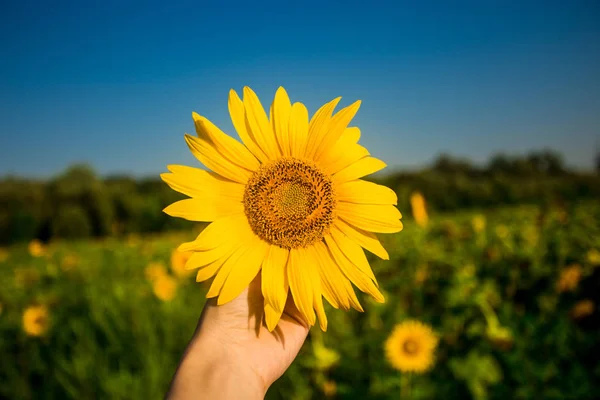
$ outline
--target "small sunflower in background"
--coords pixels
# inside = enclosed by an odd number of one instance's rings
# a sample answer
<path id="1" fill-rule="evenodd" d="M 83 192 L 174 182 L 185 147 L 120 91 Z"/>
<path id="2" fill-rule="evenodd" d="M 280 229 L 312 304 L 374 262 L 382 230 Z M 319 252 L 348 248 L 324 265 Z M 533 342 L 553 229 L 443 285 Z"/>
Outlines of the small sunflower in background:
<path id="1" fill-rule="evenodd" d="M 579 264 L 574 264 L 562 270 L 559 278 L 556 285 L 556 290 L 560 293 L 568 291 L 574 291 L 577 287 L 582 277 L 582 270 Z"/>
<path id="2" fill-rule="evenodd" d="M 192 274 L 194 270 L 186 269 L 185 266 L 187 262 L 193 253 L 191 252 L 182 252 L 177 249 L 173 249 L 171 256 L 171 268 L 174 273 L 180 278 L 184 278 Z"/>
<path id="3" fill-rule="evenodd" d="M 596 266 L 600 265 L 600 251 L 599 251 L 595 249 L 590 249 L 587 254 L 586 256 L 587 262 L 591 264 L 592 266 Z"/>
<path id="4" fill-rule="evenodd" d="M 395 326 L 391 334 L 385 343 L 385 353 L 388 361 L 394 368 L 402 372 L 424 373 L 434 365 L 434 352 L 437 346 L 438 338 L 430 327 L 418 321 L 412 320 L 407 320 Z"/>
<path id="5" fill-rule="evenodd" d="M 415 192 L 411 195 L 410 200 L 413 216 L 416 222 L 419 226 L 423 227 L 427 226 L 429 219 L 426 207 L 426 202 L 424 196 L 419 192 Z"/>
<path id="6" fill-rule="evenodd" d="M 362 310 L 351 283 L 380 302 L 385 302 L 362 248 L 384 259 L 390 258 L 374 233 L 394 233 L 402 230 L 401 215 L 396 208 L 397 196 L 390 188 L 360 179 L 384 168 L 386 164 L 372 156 L 359 144 L 360 130 L 349 125 L 360 105 L 360 100 L 332 114 L 340 99 L 335 99 L 321 107 L 310 119 L 306 107 L 300 102 L 292 103 L 283 87 L 278 89 L 268 115 L 253 90 L 245 86 L 242 99 L 231 89 L 229 96 L 229 114 L 242 143 L 227 135 L 206 118 L 193 113 L 197 136 L 186 135 L 185 139 L 194 156 L 211 171 L 176 165 L 167 166 L 170 172 L 160 176 L 171 188 L 190 197 L 168 206 L 164 211 L 169 215 L 193 221 L 212 222 L 194 241 L 182 244 L 178 250 L 193 253 L 186 264 L 186 269 L 199 269 L 195 278 L 199 283 L 214 277 L 207 295 L 221 305 L 235 299 L 260 272 L 266 324 L 271 332 L 280 320 L 289 292 L 307 324 L 314 325 L 318 316 L 320 327 L 326 331 L 327 321 L 323 305 L 323 297 L 335 308 Z"/>
<path id="7" fill-rule="evenodd" d="M 152 262 L 147 265 L 147 266 L 144 271 L 146 278 L 147 279 L 151 282 L 153 282 L 157 279 L 162 276 L 167 275 L 167 271 L 164 265 L 160 262 Z"/>
<path id="8" fill-rule="evenodd" d="M 480 214 L 473 216 L 471 223 L 473 229 L 476 233 L 480 233 L 484 231 L 486 227 L 486 220 L 484 216 Z"/>
<path id="9" fill-rule="evenodd" d="M 571 314 L 572 318 L 577 319 L 581 319 L 593 314 L 595 309 L 595 305 L 593 301 L 589 299 L 585 299 L 576 303 L 571 310 L 570 314 Z"/>
<path id="10" fill-rule="evenodd" d="M 165 302 L 170 301 L 174 298 L 177 292 L 178 285 L 176 280 L 169 275 L 165 274 L 159 276 L 152 281 L 153 292 L 157 298 Z"/>
<path id="11" fill-rule="evenodd" d="M 49 314 L 48 310 L 45 306 L 41 305 L 37 305 L 28 307 L 23 314 L 22 321 L 23 325 L 23 329 L 26 334 L 30 336 L 41 336 L 47 331 L 49 324 Z"/>
<path id="12" fill-rule="evenodd" d="M 35 239 L 30 242 L 28 246 L 28 250 L 31 256 L 35 257 L 39 257 L 45 254 L 46 249 L 42 242 L 37 239 Z"/>

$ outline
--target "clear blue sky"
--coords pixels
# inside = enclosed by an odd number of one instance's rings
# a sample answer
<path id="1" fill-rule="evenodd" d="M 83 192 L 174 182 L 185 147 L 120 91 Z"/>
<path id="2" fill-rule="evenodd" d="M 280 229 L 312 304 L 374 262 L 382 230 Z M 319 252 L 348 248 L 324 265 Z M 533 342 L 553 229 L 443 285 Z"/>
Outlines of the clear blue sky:
<path id="1" fill-rule="evenodd" d="M 283 85 L 294 101 L 304 101 L 312 114 L 320 104 L 341 95 L 344 106 L 360 98 L 363 102 L 355 123 L 363 130 L 363 144 L 393 167 L 419 167 L 442 151 L 482 162 L 495 151 L 520 152 L 548 147 L 561 151 L 570 165 L 591 168 L 596 145 L 600 145 L 600 1 L 518 1 L 500 0 L 393 2 L 363 1 L 244 2 L 106 1 L 58 1 L 4 0 L 0 6 L 0 176 L 8 174 L 35 177 L 50 177 L 77 161 L 89 162 L 100 174 L 131 173 L 141 177 L 160 173 L 171 163 L 198 165 L 184 144 L 183 133 L 193 133 L 192 110 L 209 118 L 227 132 L 236 135 L 227 114 L 227 90 L 250 85 L 268 106 L 277 87 Z"/>

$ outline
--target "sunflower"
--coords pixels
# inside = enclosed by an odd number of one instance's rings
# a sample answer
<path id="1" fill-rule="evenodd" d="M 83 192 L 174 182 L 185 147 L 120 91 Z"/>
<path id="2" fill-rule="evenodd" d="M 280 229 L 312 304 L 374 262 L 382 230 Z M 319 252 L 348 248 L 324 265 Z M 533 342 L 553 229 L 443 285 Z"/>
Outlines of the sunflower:
<path id="1" fill-rule="evenodd" d="M 574 291 L 577 287 L 582 277 L 582 268 L 577 264 L 575 264 L 563 269 L 560 273 L 560 277 L 556 284 L 556 288 L 559 293 L 570 291 Z"/>
<path id="2" fill-rule="evenodd" d="M 432 329 L 428 326 L 418 321 L 408 320 L 397 325 L 392 332 L 385 344 L 385 350 L 386 356 L 391 365 L 402 372 L 412 372 L 421 373 L 426 371 L 433 365 L 434 359 L 434 351 L 437 345 L 438 340 Z"/>
<path id="3" fill-rule="evenodd" d="M 45 247 L 42 242 L 37 239 L 34 239 L 29 243 L 28 248 L 30 254 L 34 257 L 38 257 L 42 256 L 45 252 Z"/>
<path id="4" fill-rule="evenodd" d="M 424 196 L 419 192 L 415 192 L 411 195 L 410 200 L 413 216 L 416 222 L 419 226 L 423 227 L 427 226 L 429 219 L 426 207 L 426 202 Z"/>
<path id="5" fill-rule="evenodd" d="M 27 335 L 32 336 L 41 336 L 47 331 L 49 323 L 49 317 L 48 310 L 45 306 L 41 305 L 39 306 L 31 306 L 26 309 L 23 315 L 23 329 Z"/>
<path id="6" fill-rule="evenodd" d="M 255 93 L 245 86 L 242 99 L 231 89 L 229 96 L 229 114 L 242 143 L 227 135 L 207 119 L 193 112 L 197 137 L 186 134 L 185 139 L 191 151 L 210 171 L 175 165 L 168 166 L 170 173 L 160 175 L 168 186 L 192 198 L 179 201 L 164 209 L 167 214 L 193 221 L 211 222 L 194 241 L 182 244 L 178 250 L 193 252 L 185 267 L 189 269 L 200 268 L 195 279 L 200 282 L 215 277 L 206 296 L 224 304 L 237 297 L 260 271 L 266 324 L 271 332 L 279 322 L 289 291 L 305 322 L 315 325 L 317 315 L 322 329 L 326 331 L 327 323 L 322 297 L 337 308 L 362 310 L 351 283 L 380 302 L 384 300 L 362 248 L 384 259 L 390 258 L 374 233 L 393 233 L 402 230 L 401 215 L 396 208 L 397 196 L 390 188 L 359 179 L 385 168 L 385 163 L 373 157 L 359 143 L 360 129 L 348 126 L 360 106 L 360 100 L 333 114 L 340 97 L 322 106 L 310 119 L 303 103 L 291 103 L 285 90 L 280 87 L 277 91 L 268 116 Z"/>
<path id="7" fill-rule="evenodd" d="M 177 282 L 174 278 L 169 275 L 158 275 L 152 282 L 153 291 L 157 298 L 165 302 L 170 301 L 175 297 L 177 290 Z"/>
<path id="8" fill-rule="evenodd" d="M 585 299 L 578 302 L 571 310 L 571 316 L 575 319 L 579 319 L 584 318 L 594 313 L 595 305 L 593 301 L 589 299 Z"/>
<path id="9" fill-rule="evenodd" d="M 190 275 L 193 271 L 185 268 L 185 266 L 192 254 L 192 252 L 182 252 L 177 249 L 173 249 L 171 256 L 171 268 L 174 273 L 180 278 L 184 278 Z"/>

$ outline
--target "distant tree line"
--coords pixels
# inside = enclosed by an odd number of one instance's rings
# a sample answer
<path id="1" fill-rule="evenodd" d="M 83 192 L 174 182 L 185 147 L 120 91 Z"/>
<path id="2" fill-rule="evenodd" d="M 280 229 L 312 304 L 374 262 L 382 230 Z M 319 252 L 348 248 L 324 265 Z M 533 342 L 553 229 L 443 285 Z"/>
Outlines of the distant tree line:
<path id="1" fill-rule="evenodd" d="M 36 181 L 9 177 L 0 180 L 0 243 L 4 244 L 33 239 L 100 237 L 133 233 L 146 233 L 189 228 L 190 224 L 186 221 L 167 216 L 161 211 L 166 205 L 185 197 L 172 190 L 158 178 L 139 180 L 124 176 L 100 179 L 90 167 L 76 164 L 56 178 L 46 181 Z M 409 197 L 415 190 L 424 194 L 428 209 L 444 211 L 477 207 L 492 207 L 505 204 L 566 202 L 587 198 L 600 198 L 600 156 L 596 173 L 583 173 L 567 169 L 558 153 L 550 151 L 540 151 L 521 156 L 494 155 L 486 165 L 478 166 L 467 160 L 441 154 L 431 166 L 418 171 L 392 173 L 375 180 L 394 189 L 398 195 L 400 208 L 407 217 L 410 213 Z"/>

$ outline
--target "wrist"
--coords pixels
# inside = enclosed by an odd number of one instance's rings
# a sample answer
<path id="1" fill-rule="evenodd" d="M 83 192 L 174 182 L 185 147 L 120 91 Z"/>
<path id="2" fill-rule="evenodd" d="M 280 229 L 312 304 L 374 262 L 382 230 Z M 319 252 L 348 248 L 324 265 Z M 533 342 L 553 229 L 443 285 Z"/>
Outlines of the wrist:
<path id="1" fill-rule="evenodd" d="M 208 398 L 217 400 L 222 399 L 263 399 L 267 389 L 262 379 L 252 368 L 248 360 L 244 360 L 235 353 L 234 349 L 228 348 L 217 338 L 206 332 L 199 331 L 194 337 L 187 348 L 173 380 L 167 399 L 191 399 Z"/>

